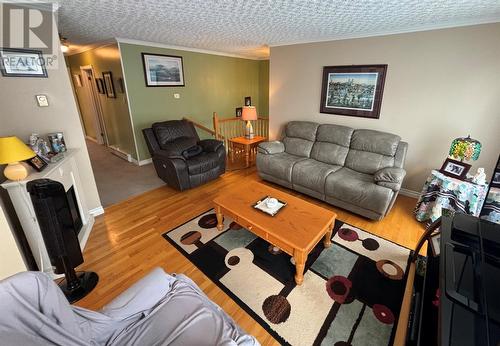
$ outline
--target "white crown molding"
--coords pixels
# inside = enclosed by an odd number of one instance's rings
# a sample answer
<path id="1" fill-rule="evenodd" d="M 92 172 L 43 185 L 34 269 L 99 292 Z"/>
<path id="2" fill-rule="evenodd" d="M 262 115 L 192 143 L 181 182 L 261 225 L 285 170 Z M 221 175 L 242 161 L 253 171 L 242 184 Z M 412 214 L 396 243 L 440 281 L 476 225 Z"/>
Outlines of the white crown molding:
<path id="1" fill-rule="evenodd" d="M 161 43 L 146 41 L 132 39 L 120 38 L 115 38 L 118 43 L 132 44 L 135 45 L 141 45 L 160 48 L 170 49 L 177 50 L 194 52 L 215 55 L 246 59 L 251 60 L 266 60 L 269 58 L 259 58 L 241 54 L 236 54 L 224 52 L 188 47 L 172 45 L 169 45 Z"/>
<path id="2" fill-rule="evenodd" d="M 487 19 L 458 22 L 446 24 L 427 25 L 410 28 L 404 30 L 384 31 L 369 33 L 363 33 L 348 35 L 344 35 L 328 38 L 316 40 L 300 40 L 277 44 L 268 44 L 269 47 L 276 47 L 293 45 L 334 41 L 353 39 L 358 39 L 374 37 L 394 35 L 412 33 L 436 30 L 456 28 L 462 27 L 496 23 L 500 22 L 500 17 L 496 17 Z"/>
<path id="3" fill-rule="evenodd" d="M 82 53 L 89 50 L 105 47 L 114 44 L 118 42 L 114 39 L 107 39 L 109 40 L 101 41 L 92 44 L 86 45 L 76 49 L 75 50 L 71 49 L 71 51 L 64 54 L 66 56 L 70 56 Z"/>

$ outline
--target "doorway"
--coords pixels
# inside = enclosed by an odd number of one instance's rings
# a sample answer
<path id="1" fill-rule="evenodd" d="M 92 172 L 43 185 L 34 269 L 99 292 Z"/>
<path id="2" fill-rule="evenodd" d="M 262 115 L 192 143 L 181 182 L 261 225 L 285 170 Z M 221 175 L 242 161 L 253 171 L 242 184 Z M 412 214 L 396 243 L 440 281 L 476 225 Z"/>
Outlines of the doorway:
<path id="1" fill-rule="evenodd" d="M 80 103 L 80 106 L 86 109 L 81 109 L 83 125 L 85 133 L 87 138 L 96 142 L 101 145 L 107 146 L 109 145 L 103 113 L 99 99 L 94 71 L 91 65 L 86 66 L 81 66 L 83 90 L 87 102 L 83 103 Z"/>

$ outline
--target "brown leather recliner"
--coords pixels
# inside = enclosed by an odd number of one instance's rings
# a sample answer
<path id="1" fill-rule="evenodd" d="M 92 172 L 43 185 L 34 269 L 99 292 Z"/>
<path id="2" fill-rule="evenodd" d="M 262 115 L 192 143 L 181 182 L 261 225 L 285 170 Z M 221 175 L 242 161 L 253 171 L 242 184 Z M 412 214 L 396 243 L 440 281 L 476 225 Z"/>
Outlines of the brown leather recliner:
<path id="1" fill-rule="evenodd" d="M 158 176 L 170 186 L 182 191 L 188 189 L 198 186 L 215 179 L 225 172 L 226 154 L 224 146 L 222 142 L 217 140 L 211 139 L 200 140 L 200 139 L 192 123 L 185 120 L 172 120 L 169 121 L 154 123 L 151 128 L 147 128 L 142 130 Z"/>

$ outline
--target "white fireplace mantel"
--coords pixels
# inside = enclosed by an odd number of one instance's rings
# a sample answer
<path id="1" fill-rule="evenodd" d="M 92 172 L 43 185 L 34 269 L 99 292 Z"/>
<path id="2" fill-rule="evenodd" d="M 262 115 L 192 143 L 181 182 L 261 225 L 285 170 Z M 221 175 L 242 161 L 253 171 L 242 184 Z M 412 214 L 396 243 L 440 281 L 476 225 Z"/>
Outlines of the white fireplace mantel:
<path id="1" fill-rule="evenodd" d="M 40 270 L 55 276 L 48 255 L 30 197 L 26 187 L 27 183 L 32 180 L 46 178 L 62 183 L 67 192 L 73 185 L 83 226 L 78 235 L 80 246 L 83 251 L 93 226 L 94 222 L 94 216 L 90 213 L 85 201 L 85 197 L 74 156 L 77 154 L 80 149 L 69 149 L 64 154 L 64 158 L 55 163 L 51 163 L 41 172 L 37 172 L 33 171 L 25 180 L 19 181 L 12 181 L 8 180 L 0 185 L 7 190 L 14 206 L 17 215 L 20 221 L 34 258 Z"/>

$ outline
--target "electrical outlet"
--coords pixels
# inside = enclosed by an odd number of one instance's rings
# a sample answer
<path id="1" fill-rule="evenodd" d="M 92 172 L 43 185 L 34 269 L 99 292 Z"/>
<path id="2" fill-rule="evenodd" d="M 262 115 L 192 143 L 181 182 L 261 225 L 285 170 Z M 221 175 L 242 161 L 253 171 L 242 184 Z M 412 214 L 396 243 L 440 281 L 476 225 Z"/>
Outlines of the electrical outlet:
<path id="1" fill-rule="evenodd" d="M 36 99 L 39 107 L 47 107 L 49 106 L 48 99 L 46 95 L 36 95 Z"/>
<path id="2" fill-rule="evenodd" d="M 180 94 L 178 93 L 174 93 L 173 95 L 175 99 L 180 99 Z"/>

